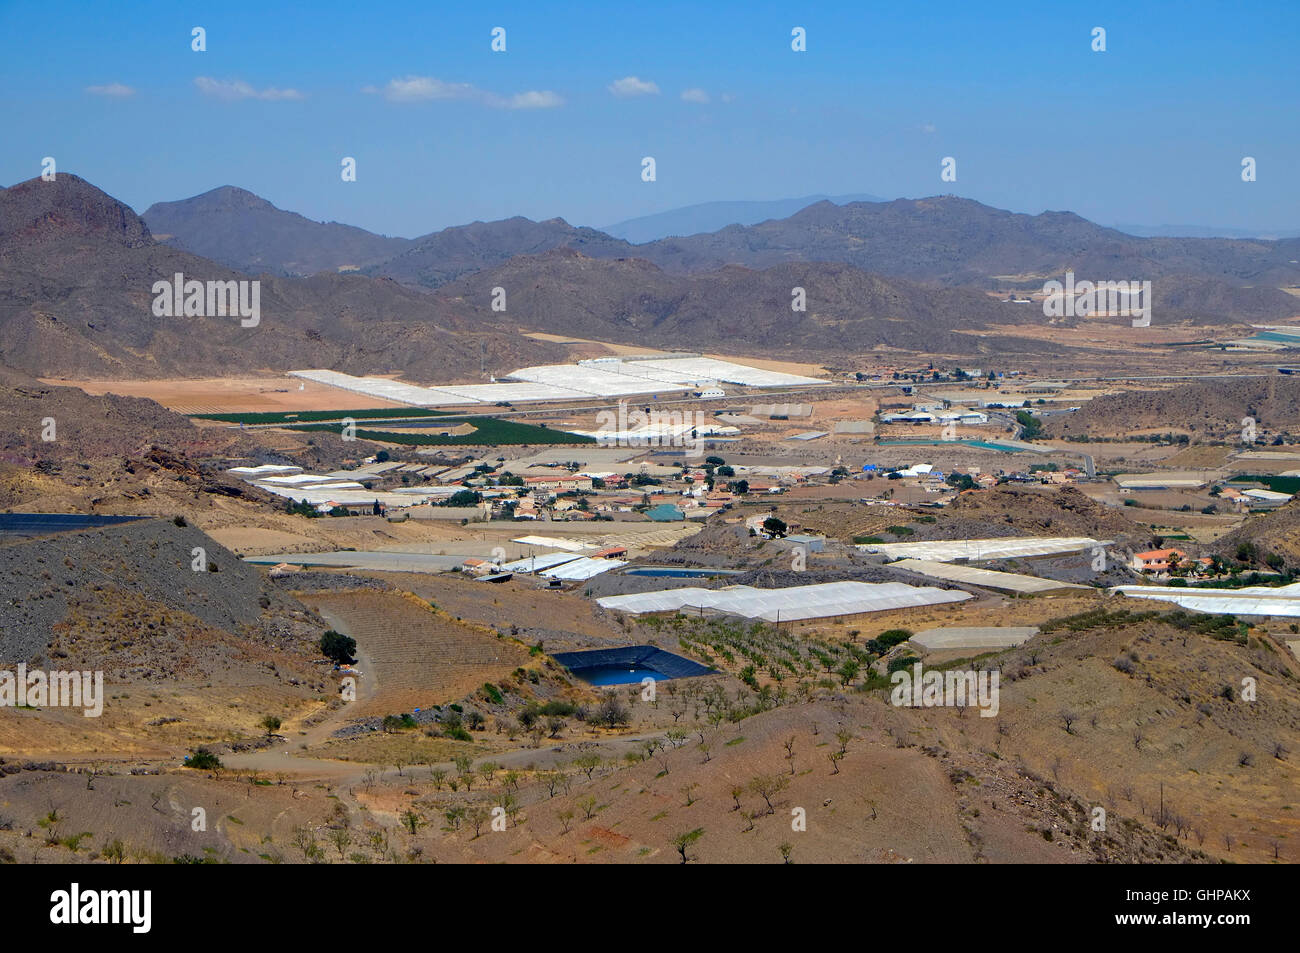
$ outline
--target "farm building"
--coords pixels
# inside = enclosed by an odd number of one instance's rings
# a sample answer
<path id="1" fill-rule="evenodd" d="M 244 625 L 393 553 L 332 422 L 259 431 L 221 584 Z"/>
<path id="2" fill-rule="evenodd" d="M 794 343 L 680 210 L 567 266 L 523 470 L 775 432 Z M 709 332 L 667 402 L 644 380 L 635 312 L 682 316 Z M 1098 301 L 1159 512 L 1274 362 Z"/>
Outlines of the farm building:
<path id="1" fill-rule="evenodd" d="M 1189 562 L 1188 554 L 1175 548 L 1167 548 L 1133 554 L 1129 567 L 1137 572 L 1158 574 L 1167 573 L 1177 565 L 1188 566 Z M 1200 566 L 1208 567 L 1213 563 L 1209 557 L 1202 557 L 1192 561 Z"/>
<path id="2" fill-rule="evenodd" d="M 903 559 L 891 564 L 891 568 L 907 570 L 938 579 L 1023 595 L 1053 594 L 1088 587 L 1029 575 L 983 569 L 961 564 L 918 559 Z"/>
<path id="3" fill-rule="evenodd" d="M 824 620 L 847 621 L 875 612 L 910 607 L 935 605 L 971 599 L 965 591 L 913 586 L 900 583 L 865 583 L 853 581 L 841 581 L 811 585 L 771 589 L 760 589 L 747 586 L 731 586 L 714 590 L 690 587 L 605 597 L 596 601 L 603 608 L 635 614 L 683 613 L 693 615 L 732 615 L 779 624 L 793 624 Z"/>
<path id="4" fill-rule="evenodd" d="M 706 397 L 725 397 L 719 386 L 720 381 L 761 388 L 826 384 L 823 380 L 767 370 L 691 354 L 664 357 L 653 356 L 587 359 L 574 364 L 525 367 L 485 384 L 419 386 L 383 377 L 360 377 L 324 369 L 290 371 L 292 376 L 337 388 L 398 403 L 422 407 L 584 400 L 594 397 L 676 394 L 704 386 Z"/>
<path id="5" fill-rule="evenodd" d="M 946 562 L 958 560 L 982 561 L 986 560 L 1029 557 L 1090 550 L 1110 543 L 1086 537 L 1008 537 L 1003 538 L 943 541 L 923 541 L 907 543 L 872 543 L 858 544 L 858 548 L 866 552 L 882 554 L 892 559 L 908 558 Z"/>
<path id="6" fill-rule="evenodd" d="M 1186 472 L 1169 472 L 1165 473 L 1118 474 L 1112 479 L 1121 490 L 1153 490 L 1198 489 L 1206 485 L 1210 480 L 1206 475 Z"/>
<path id="7" fill-rule="evenodd" d="M 821 535 L 809 534 L 790 534 L 785 537 L 787 542 L 797 545 L 802 545 L 810 552 L 822 552 L 825 544 L 825 537 Z"/>
<path id="8" fill-rule="evenodd" d="M 1300 583 L 1294 583 L 1286 586 L 1276 587 L 1259 586 L 1236 589 L 1203 589 L 1184 587 L 1125 585 L 1113 589 L 1127 597 L 1169 602 L 1193 611 L 1215 614 L 1230 614 L 1249 617 L 1300 617 Z"/>

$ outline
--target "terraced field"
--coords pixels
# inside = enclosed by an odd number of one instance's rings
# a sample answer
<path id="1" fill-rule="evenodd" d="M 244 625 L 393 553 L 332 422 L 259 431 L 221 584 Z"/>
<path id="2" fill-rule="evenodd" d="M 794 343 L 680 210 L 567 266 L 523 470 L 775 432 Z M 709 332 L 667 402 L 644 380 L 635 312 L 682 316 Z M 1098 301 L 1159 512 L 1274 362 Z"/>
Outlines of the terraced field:
<path id="1" fill-rule="evenodd" d="M 528 661 L 528 653 L 523 647 L 493 634 L 487 628 L 460 622 L 409 595 L 369 591 L 305 594 L 300 598 L 356 638 L 363 661 L 363 678 L 375 678 L 376 692 L 357 706 L 356 716 L 392 714 L 451 703 L 490 681 L 497 681 Z"/>

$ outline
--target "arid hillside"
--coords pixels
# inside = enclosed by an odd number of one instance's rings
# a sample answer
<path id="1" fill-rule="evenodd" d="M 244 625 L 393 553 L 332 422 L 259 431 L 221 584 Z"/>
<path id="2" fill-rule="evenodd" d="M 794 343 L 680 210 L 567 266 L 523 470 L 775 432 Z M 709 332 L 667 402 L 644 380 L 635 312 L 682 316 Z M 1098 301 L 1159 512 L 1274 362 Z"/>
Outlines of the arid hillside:
<path id="1" fill-rule="evenodd" d="M 814 675 L 774 692 L 766 675 L 759 693 L 732 677 L 739 664 L 717 660 L 722 674 L 664 686 L 656 702 L 622 689 L 604 701 L 582 690 L 546 697 L 586 703 L 583 715 L 545 719 L 538 733 L 518 728 L 519 699 L 537 698 L 530 677 L 549 687 L 565 678 L 538 656 L 460 702 L 414 727 L 340 735 L 295 757 L 283 747 L 222 744 L 225 770 L 195 772 L 140 757 L 97 763 L 92 796 L 70 797 L 74 780 L 60 763 L 6 763 L 0 784 L 10 824 L 0 830 L 0 846 L 20 859 L 83 861 L 99 858 L 110 833 L 123 841 L 128 858 L 151 860 L 188 853 L 226 862 L 291 861 L 358 863 L 392 860 L 599 863 L 753 862 L 955 863 L 1288 861 L 1294 848 L 1295 745 L 1300 729 L 1296 667 L 1266 633 L 1171 614 L 1093 611 L 1045 625 L 1043 634 L 1018 648 L 982 656 L 971 665 L 1001 672 L 998 712 L 987 719 L 969 707 L 899 708 L 886 684 L 847 684 Z M 780 634 L 715 622 L 679 620 L 637 634 L 686 645 L 727 644 L 738 655 L 789 644 Z M 221 821 L 199 836 L 169 834 L 169 808 L 108 810 L 108 803 L 149 804 L 148 790 L 219 806 Z M 489 712 L 487 723 L 460 741 L 440 731 L 473 711 Z M 24 842 L 19 832 L 88 831 L 79 844 Z M 1258 683 L 1253 701 L 1226 690 L 1248 675 Z M 600 724 L 606 710 L 622 709 L 621 727 Z M 300 723 L 307 738 L 319 737 L 311 719 Z M 288 777 L 296 794 L 288 799 L 281 784 Z"/>
<path id="2" fill-rule="evenodd" d="M 948 507 L 936 514 L 933 524 L 912 524 L 915 539 L 959 539 L 1022 536 L 1088 536 L 1098 539 L 1133 541 L 1144 540 L 1149 534 L 1148 528 L 1135 523 L 1119 511 L 1090 499 L 1075 488 L 1067 486 L 1048 491 L 1021 488 L 1005 485 L 987 490 L 959 494 Z"/>
<path id="3" fill-rule="evenodd" d="M 1273 376 L 1208 380 L 1168 387 L 1155 386 L 1096 397 L 1072 414 L 1050 418 L 1045 429 L 1053 437 L 1098 437 L 1111 438 L 1154 431 L 1190 434 L 1193 439 L 1241 442 L 1245 417 L 1254 418 L 1256 442 L 1266 443 L 1280 436 L 1289 442 L 1293 435 L 1300 440 L 1300 378 L 1272 373 Z"/>
<path id="4" fill-rule="evenodd" d="M 778 264 L 760 271 L 734 265 L 687 277 L 673 275 L 642 259 L 601 260 L 565 247 L 536 256 L 523 256 L 447 285 L 438 293 L 462 302 L 484 321 L 507 321 L 530 329 L 599 340 L 677 348 L 688 339 L 694 347 L 737 346 L 792 355 L 842 353 L 884 347 L 906 350 L 988 354 L 1047 350 L 1044 344 L 1001 336 L 976 337 L 956 333 L 1035 320 L 1026 310 L 973 290 L 929 287 L 904 280 L 887 279 L 838 263 Z M 506 288 L 508 305 L 505 315 L 491 312 L 492 287 Z M 807 310 L 793 310 L 793 288 L 804 288 Z"/>
<path id="5" fill-rule="evenodd" d="M 1275 510 L 1252 515 L 1239 527 L 1216 541 L 1215 550 L 1227 557 L 1237 557 L 1237 551 L 1244 543 L 1253 548 L 1254 557 L 1246 560 L 1262 567 L 1266 558 L 1272 553 L 1283 557 L 1286 565 L 1294 566 L 1300 563 L 1300 500 L 1293 500 Z"/>
<path id="6" fill-rule="evenodd" d="M 260 323 L 244 327 L 239 316 L 161 317 L 153 315 L 154 283 L 182 274 L 189 281 L 248 280 L 248 276 L 198 256 L 155 242 L 145 223 L 126 206 L 73 174 L 60 173 L 55 183 L 34 179 L 0 191 L 0 363 L 39 376 L 86 377 L 155 377 L 216 374 L 272 368 L 329 367 L 360 374 L 397 370 L 427 380 L 477 380 L 484 360 L 495 368 L 523 366 L 562 356 L 562 348 L 508 334 L 486 333 L 440 300 L 385 280 L 353 275 L 324 274 L 309 278 L 260 277 Z"/>
<path id="7" fill-rule="evenodd" d="M 267 273 L 288 276 L 303 276 L 348 267 L 355 269 L 392 257 L 410 245 L 409 240 L 376 235 L 354 226 L 317 222 L 281 209 L 243 189 L 225 185 L 185 200 L 153 203 L 141 216 L 159 240 L 252 275 Z"/>

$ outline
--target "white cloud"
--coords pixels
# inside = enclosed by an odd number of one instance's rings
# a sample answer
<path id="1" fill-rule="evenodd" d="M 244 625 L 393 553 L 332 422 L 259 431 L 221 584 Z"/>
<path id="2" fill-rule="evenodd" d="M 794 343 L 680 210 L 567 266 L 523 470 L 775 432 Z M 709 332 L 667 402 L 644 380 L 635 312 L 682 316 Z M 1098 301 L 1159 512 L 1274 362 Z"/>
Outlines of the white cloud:
<path id="1" fill-rule="evenodd" d="M 134 95 L 135 89 L 124 84 L 115 82 L 104 85 L 94 85 L 86 87 L 86 92 L 96 95 L 114 98 L 125 98 Z"/>
<path id="2" fill-rule="evenodd" d="M 516 94 L 508 100 L 507 107 L 513 109 L 535 109 L 559 107 L 564 104 L 563 98 L 553 91 L 543 90 L 541 91 L 529 91 Z"/>
<path id="3" fill-rule="evenodd" d="M 658 95 L 660 91 L 659 87 L 653 81 L 644 81 L 635 76 L 628 76 L 611 82 L 608 88 L 613 95 L 624 98 L 645 95 Z"/>
<path id="4" fill-rule="evenodd" d="M 530 90 L 507 96 L 502 96 L 465 83 L 449 83 L 433 77 L 409 76 L 390 80 L 382 89 L 369 84 L 361 89 L 369 94 L 382 94 L 389 102 L 406 103 L 433 101 L 468 101 L 492 108 L 513 109 L 540 109 L 557 107 L 564 104 L 564 99 L 559 94 L 549 90 Z"/>
<path id="5" fill-rule="evenodd" d="M 927 122 L 922 124 L 919 128 L 923 133 L 931 134 L 937 131 L 937 127 L 932 123 Z"/>
<path id="6" fill-rule="evenodd" d="M 710 102 L 709 94 L 704 90 L 700 88 L 691 88 L 681 92 L 681 100 L 688 102 L 702 104 L 706 104 Z"/>
<path id="7" fill-rule="evenodd" d="M 472 85 L 447 83 L 432 77 L 409 76 L 390 80 L 383 90 L 384 97 L 393 102 L 412 102 L 436 100 L 461 100 L 474 98 L 478 92 Z M 367 87 L 368 92 L 375 87 Z"/>
<path id="8" fill-rule="evenodd" d="M 227 101 L 254 99 L 269 101 L 293 101 L 305 99 L 304 95 L 296 89 L 281 89 L 270 87 L 260 90 L 243 81 L 226 81 L 216 80 L 209 77 L 199 76 L 194 81 L 196 86 L 202 94 Z"/>
<path id="9" fill-rule="evenodd" d="M 725 92 L 720 96 L 722 103 L 730 103 L 734 101 L 736 97 L 733 93 Z"/>

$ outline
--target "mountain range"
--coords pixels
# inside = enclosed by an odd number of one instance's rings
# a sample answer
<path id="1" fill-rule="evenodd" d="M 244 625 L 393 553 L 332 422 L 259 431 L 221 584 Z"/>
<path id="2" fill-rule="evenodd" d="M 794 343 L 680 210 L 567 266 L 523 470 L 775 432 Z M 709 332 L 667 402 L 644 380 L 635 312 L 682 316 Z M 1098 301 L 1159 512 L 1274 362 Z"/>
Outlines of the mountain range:
<path id="1" fill-rule="evenodd" d="M 243 189 L 227 185 L 182 201 L 153 203 L 142 216 L 157 239 L 247 273 L 299 276 L 364 266 L 392 258 L 413 243 L 408 239 L 384 237 L 347 224 L 315 222 L 296 213 L 281 210 L 268 201 Z"/>
<path id="2" fill-rule="evenodd" d="M 811 359 L 883 348 L 928 353 L 1040 353 L 1049 345 L 1013 334 L 1015 325 L 1043 320 L 1039 310 L 989 295 L 990 287 L 1030 287 L 1067 267 L 1091 279 L 1152 277 L 1160 319 L 1216 324 L 1293 319 L 1300 307 L 1278 285 L 1300 285 L 1294 261 L 1300 242 L 1134 238 L 1066 213 L 1023 216 L 950 196 L 882 203 L 821 201 L 783 218 L 639 245 L 558 219 L 536 222 L 521 218 L 447 228 L 416 239 L 388 238 L 336 223 L 316 223 L 231 187 L 148 210 L 164 238 L 130 208 L 75 175 L 61 172 L 55 182 L 34 179 L 0 191 L 0 363 L 34 375 L 70 378 L 207 375 L 324 366 L 356 374 L 395 372 L 423 381 L 471 381 L 526 365 L 564 360 L 566 348 L 519 335 L 519 329 L 668 348 L 735 347 L 750 353 L 799 353 Z M 151 308 L 154 283 L 177 274 L 196 280 L 236 281 L 256 274 L 261 284 L 261 325 L 247 329 L 232 317 L 155 317 Z M 495 288 L 506 289 L 506 310 L 491 308 Z M 803 288 L 806 309 L 791 308 L 795 288 Z"/>
<path id="3" fill-rule="evenodd" d="M 1280 239 L 1300 237 L 1300 230 L 1292 229 L 1283 229 L 1259 231 L 1220 226 L 1186 225 L 1149 225 L 1118 223 L 1111 226 L 1130 235 L 1145 237 L 1188 237 L 1250 239 Z"/>
<path id="4" fill-rule="evenodd" d="M 200 253 L 242 271 L 288 275 L 347 268 L 431 289 L 514 258 L 565 246 L 594 258 L 640 258 L 679 276 L 709 272 L 731 264 L 760 269 L 790 262 L 839 262 L 872 273 L 934 284 L 1029 290 L 1070 270 L 1089 280 L 1152 280 L 1174 276 L 1207 278 L 1242 287 L 1300 287 L 1300 238 L 1259 239 L 1140 237 L 1095 224 L 1071 212 L 1014 213 L 951 195 L 889 201 L 817 201 L 783 217 L 635 244 L 609 232 L 571 225 L 559 218 L 536 222 L 521 217 L 449 227 L 414 239 L 387 238 L 335 223 L 316 223 L 228 186 L 191 199 L 152 206 L 143 217 L 171 245 Z M 737 206 L 750 217 L 763 214 L 758 207 L 797 204 L 798 199 L 782 203 L 713 203 L 663 214 L 670 220 L 731 217 Z M 623 232 L 645 234 L 647 220 L 632 220 Z"/>
<path id="5" fill-rule="evenodd" d="M 495 367 L 537 362 L 538 354 L 559 359 L 563 350 L 477 326 L 441 299 L 381 278 L 323 273 L 306 278 L 260 277 L 260 325 L 245 328 L 236 317 L 156 317 L 152 311 L 154 282 L 182 273 L 187 280 L 226 281 L 248 278 L 233 268 L 154 240 L 148 226 L 128 207 L 75 175 L 60 172 L 55 182 L 34 179 L 0 191 L 0 363 L 38 376 L 101 377 L 216 375 L 240 371 L 323 366 L 363 373 L 387 369 L 425 378 L 449 376 L 476 380 L 482 359 Z"/>
<path id="6" fill-rule="evenodd" d="M 731 225 L 753 225 L 767 220 L 785 218 L 808 206 L 824 201 L 839 205 L 855 202 L 879 202 L 884 200 L 866 193 L 840 196 L 813 195 L 800 198 L 759 201 L 721 201 L 698 204 L 623 221 L 600 229 L 611 236 L 637 244 L 645 243 L 668 237 L 680 237 L 716 231 Z"/>
<path id="7" fill-rule="evenodd" d="M 633 344 L 648 344 L 680 350 L 721 349 L 741 343 L 749 350 L 796 355 L 816 362 L 837 355 L 883 348 L 932 353 L 1028 353 L 1045 350 L 1044 345 L 1007 336 L 976 337 L 961 333 L 1042 320 L 1040 313 L 969 288 L 930 287 L 899 279 L 886 279 L 837 262 L 793 262 L 758 270 L 732 264 L 712 272 L 684 276 L 671 274 L 640 258 L 601 260 L 565 246 L 536 255 L 517 256 L 495 268 L 467 276 L 439 289 L 438 293 L 463 302 L 483 323 L 517 324 L 532 330 L 558 330 L 578 338 Z M 509 289 L 504 314 L 491 311 L 492 289 Z M 807 310 L 793 308 L 795 288 L 802 289 Z"/>

